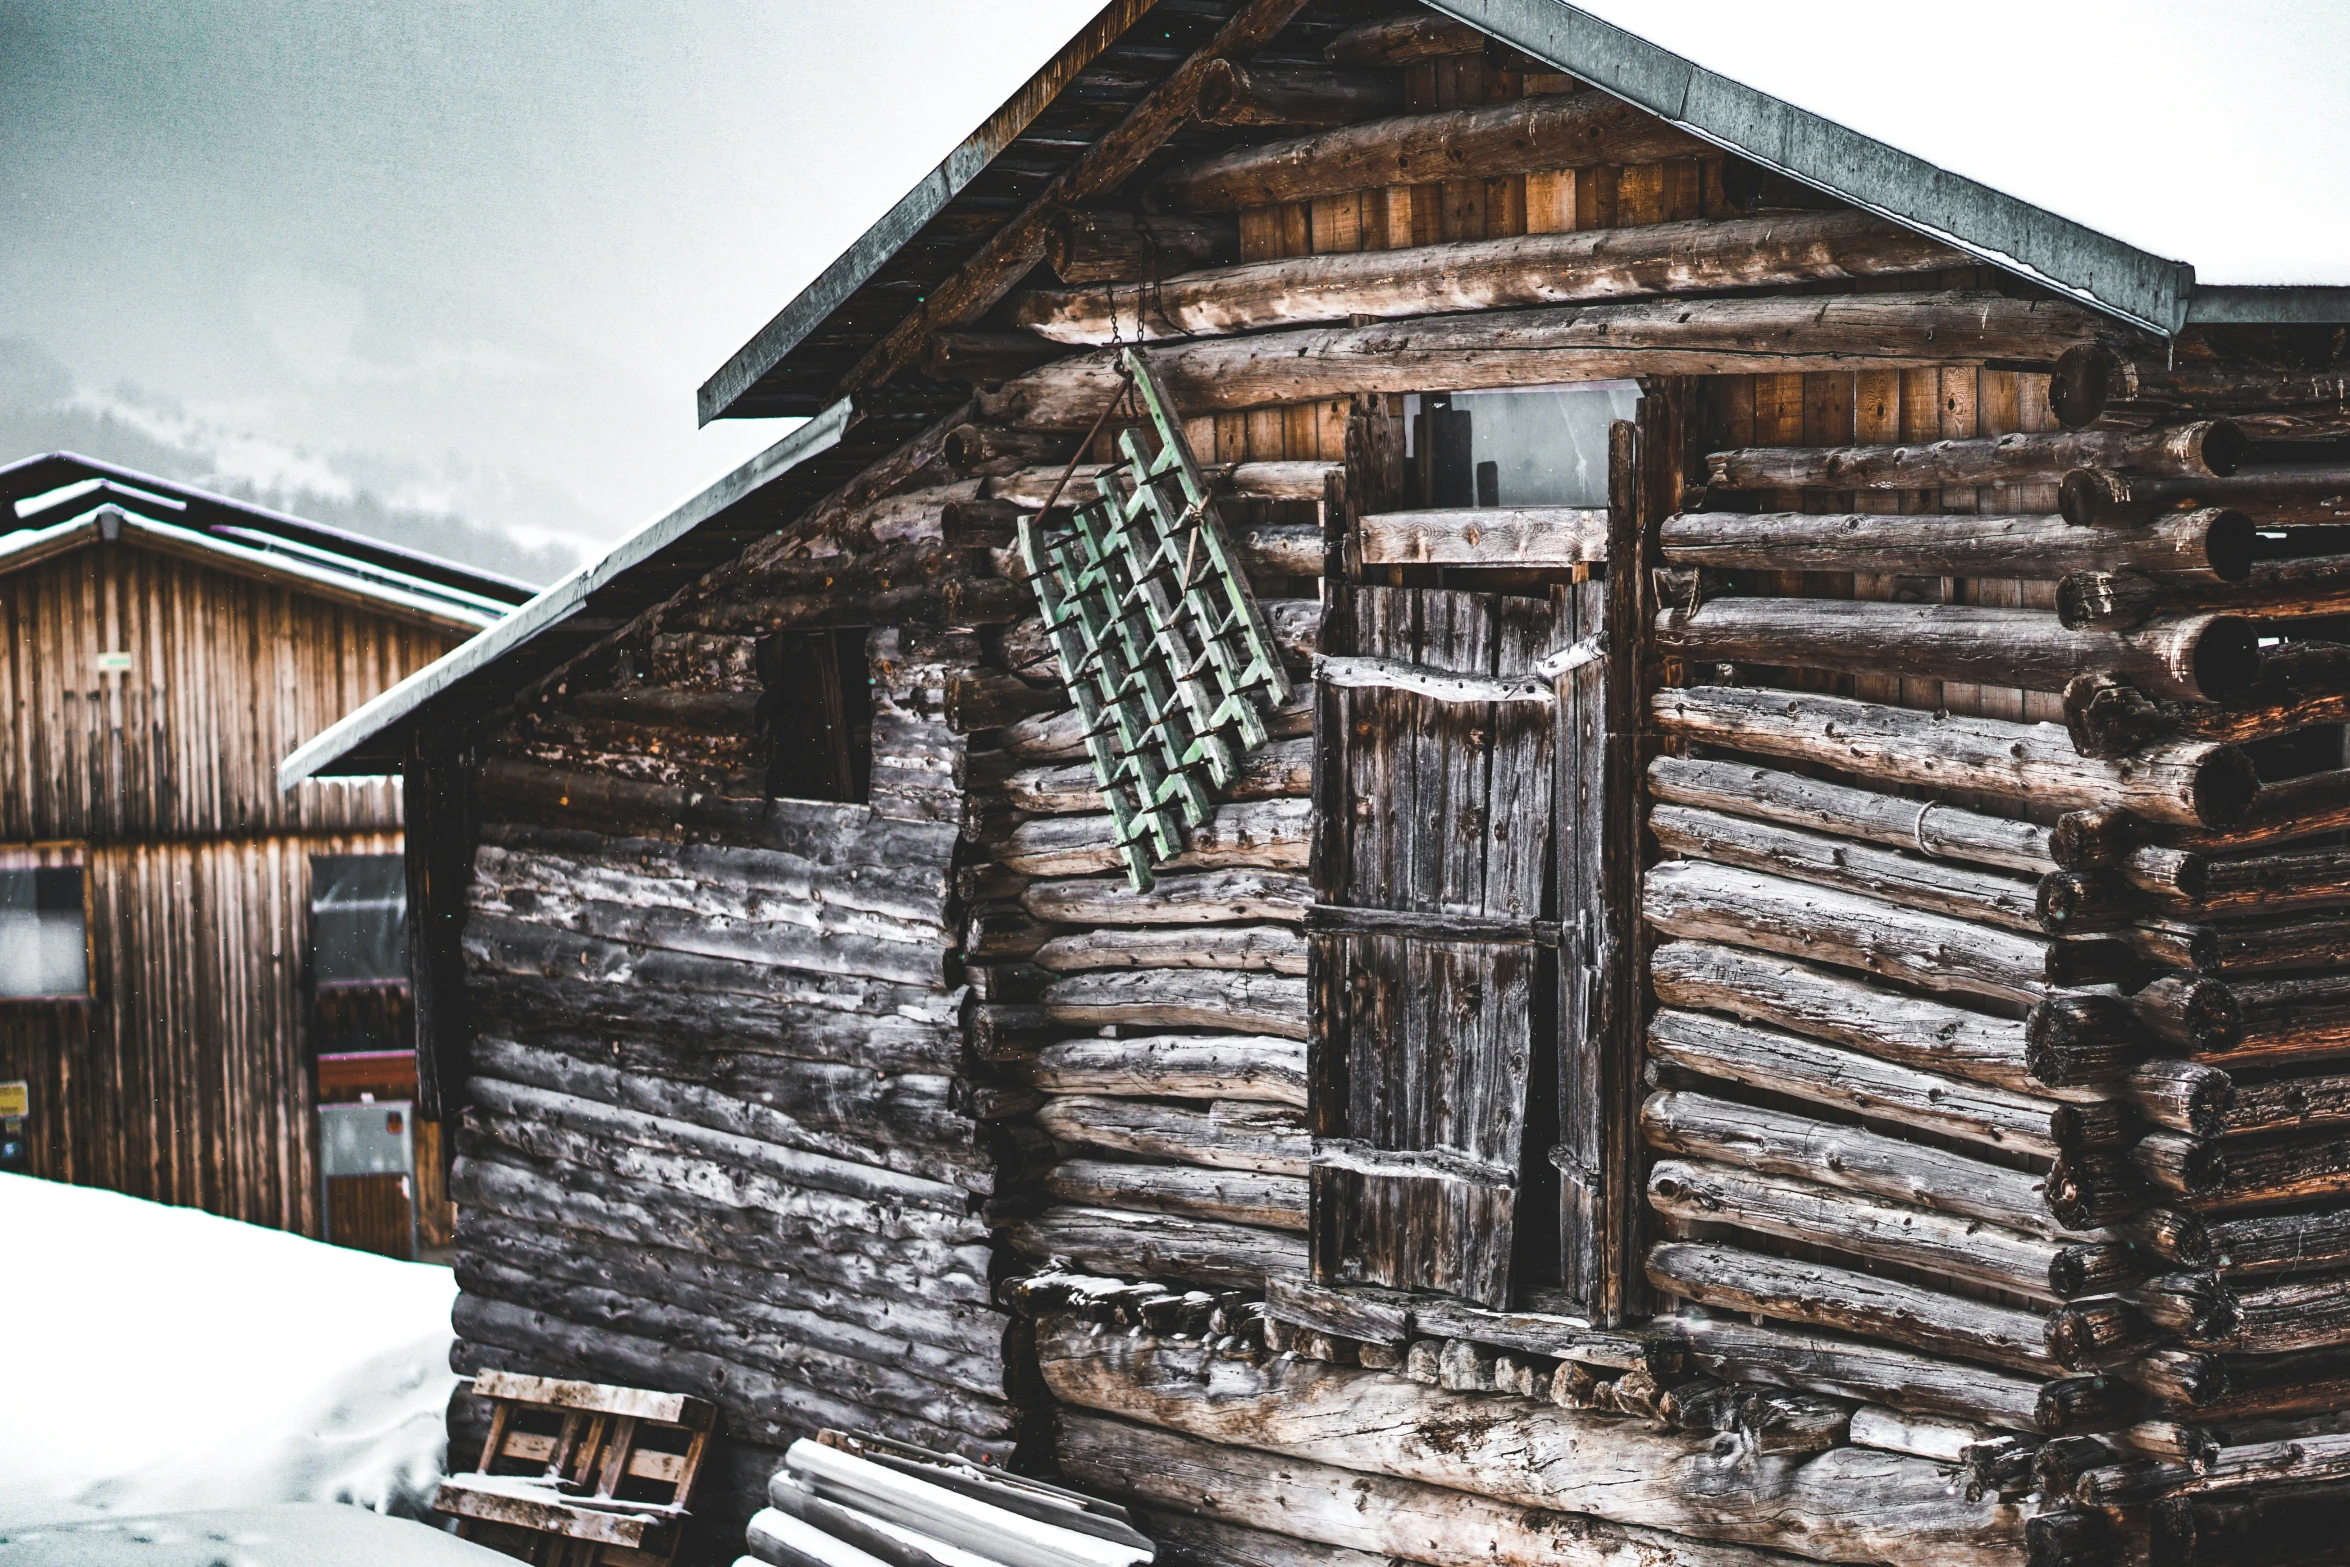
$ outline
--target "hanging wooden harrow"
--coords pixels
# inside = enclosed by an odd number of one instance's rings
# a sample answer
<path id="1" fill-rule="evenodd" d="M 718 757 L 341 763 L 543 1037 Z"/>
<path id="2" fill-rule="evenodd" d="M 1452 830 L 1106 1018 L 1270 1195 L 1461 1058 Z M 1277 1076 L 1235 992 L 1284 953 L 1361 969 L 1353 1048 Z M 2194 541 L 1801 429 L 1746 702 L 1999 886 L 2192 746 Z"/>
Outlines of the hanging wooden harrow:
<path id="1" fill-rule="evenodd" d="M 1021 519 L 1018 542 L 1068 691 L 1084 723 L 1088 755 L 1114 820 L 1116 840 L 1136 891 L 1151 888 L 1153 867 L 1182 852 L 1186 829 L 1202 822 L 1238 774 L 1242 757 L 1267 739 L 1267 714 L 1290 698 L 1280 658 L 1171 404 L 1140 352 L 1124 352 L 1121 397 L 1139 397 L 1143 421 L 1117 438 L 1122 458 L 1094 478 L 1099 497 L 1056 524 L 1049 510 Z"/>

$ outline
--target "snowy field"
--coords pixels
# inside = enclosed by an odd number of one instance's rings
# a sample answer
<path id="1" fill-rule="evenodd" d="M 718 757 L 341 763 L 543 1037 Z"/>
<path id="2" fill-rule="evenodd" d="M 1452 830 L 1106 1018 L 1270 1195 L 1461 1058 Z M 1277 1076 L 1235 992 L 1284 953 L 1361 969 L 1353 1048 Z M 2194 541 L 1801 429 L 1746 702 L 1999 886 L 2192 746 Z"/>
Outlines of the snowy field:
<path id="1" fill-rule="evenodd" d="M 448 1269 L 399 1262 L 111 1193 L 0 1174 L 0 1240 L 5 1243 L 9 1289 L 0 1298 L 0 1526 L 282 1503 L 339 1501 L 421 1515 L 442 1471 L 445 1403 L 457 1380 L 447 1367 L 454 1282 Z"/>

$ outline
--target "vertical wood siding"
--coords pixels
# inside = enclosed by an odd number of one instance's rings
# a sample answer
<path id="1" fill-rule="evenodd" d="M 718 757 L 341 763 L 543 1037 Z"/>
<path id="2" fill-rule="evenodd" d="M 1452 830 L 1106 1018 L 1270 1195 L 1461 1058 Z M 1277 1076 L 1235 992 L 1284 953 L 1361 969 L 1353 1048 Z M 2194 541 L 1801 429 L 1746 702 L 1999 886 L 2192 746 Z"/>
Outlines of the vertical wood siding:
<path id="1" fill-rule="evenodd" d="M 399 793 L 387 780 L 320 781 L 281 796 L 274 781 L 278 759 L 331 722 L 455 645 L 456 636 L 119 544 L 89 548 L 0 579 L 0 692 L 10 721 L 0 740 L 0 844 L 62 845 L 84 862 L 93 991 L 85 1004 L 0 1002 L 0 1076 L 31 1084 L 31 1172 L 316 1235 L 319 1223 L 303 992 L 311 854 L 399 854 Z M 98 654 L 129 652 L 129 673 L 99 672 Z"/>

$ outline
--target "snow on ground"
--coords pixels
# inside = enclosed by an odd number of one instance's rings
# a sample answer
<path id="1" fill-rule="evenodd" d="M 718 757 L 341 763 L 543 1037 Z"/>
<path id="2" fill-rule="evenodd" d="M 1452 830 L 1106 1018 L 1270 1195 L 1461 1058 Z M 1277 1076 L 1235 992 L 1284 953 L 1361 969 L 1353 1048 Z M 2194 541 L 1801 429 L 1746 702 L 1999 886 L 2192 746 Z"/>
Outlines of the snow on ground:
<path id="1" fill-rule="evenodd" d="M 0 1175 L 0 1237 L 9 1271 L 0 1317 L 0 1525 L 316 1500 L 422 1514 L 442 1470 L 445 1404 L 457 1380 L 447 1367 L 454 1282 L 448 1269 L 399 1262 L 197 1212 L 20 1176 Z"/>
<path id="2" fill-rule="evenodd" d="M 129 1518 L 113 1517 L 12 1529 L 0 1524 L 0 1567 L 499 1567 L 512 1559 L 413 1521 L 384 1518 L 355 1507 L 318 1503 L 285 1504 Z"/>

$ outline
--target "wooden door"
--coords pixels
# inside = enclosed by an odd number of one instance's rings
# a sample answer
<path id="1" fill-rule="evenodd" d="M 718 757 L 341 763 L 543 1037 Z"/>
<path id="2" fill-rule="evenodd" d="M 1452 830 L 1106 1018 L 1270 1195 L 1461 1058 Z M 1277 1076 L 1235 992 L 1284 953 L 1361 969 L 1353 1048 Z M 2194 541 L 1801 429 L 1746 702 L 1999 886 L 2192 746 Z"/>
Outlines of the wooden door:
<path id="1" fill-rule="evenodd" d="M 1564 645 L 1561 601 L 1388 586 L 1338 589 L 1325 630 L 1317 732 L 1321 738 L 1317 906 L 1310 915 L 1314 1161 L 1310 1188 L 1313 1273 L 1319 1282 L 1440 1291 L 1497 1307 L 1508 1303 L 1528 1170 L 1528 1086 L 1556 1028 L 1554 800 L 1555 703 L 1535 664 Z"/>

